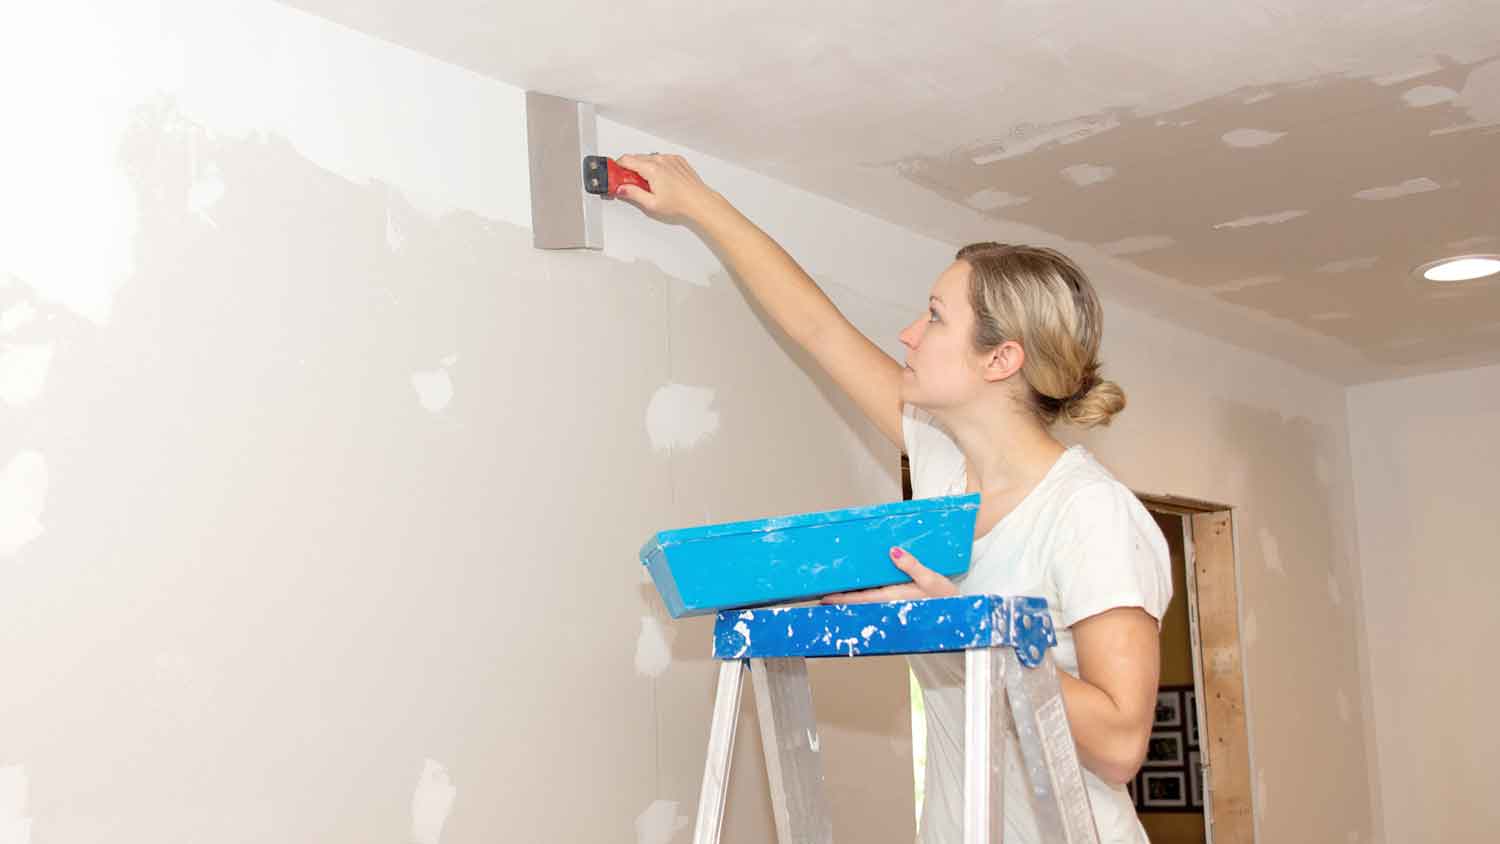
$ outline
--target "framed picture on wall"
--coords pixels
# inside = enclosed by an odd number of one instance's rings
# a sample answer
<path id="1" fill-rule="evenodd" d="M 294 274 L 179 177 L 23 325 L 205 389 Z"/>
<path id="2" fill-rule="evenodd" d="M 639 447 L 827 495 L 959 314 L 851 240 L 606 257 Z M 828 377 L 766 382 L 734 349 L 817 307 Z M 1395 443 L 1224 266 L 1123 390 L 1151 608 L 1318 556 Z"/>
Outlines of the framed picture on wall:
<path id="1" fill-rule="evenodd" d="M 1159 686 L 1153 719 L 1153 725 L 1142 767 L 1133 782 L 1127 785 L 1138 813 L 1202 813 L 1205 792 L 1198 743 L 1199 720 L 1196 711 L 1196 695 L 1192 684 L 1164 684 Z"/>
<path id="2" fill-rule="evenodd" d="M 1179 727 L 1183 724 L 1182 698 L 1178 690 L 1158 690 L 1153 727 Z"/>
<path id="3" fill-rule="evenodd" d="M 1143 767 L 1173 767 L 1180 768 L 1185 764 L 1186 755 L 1183 743 L 1183 734 L 1179 731 L 1154 731 L 1149 739 L 1146 757 L 1143 762 Z"/>
<path id="4" fill-rule="evenodd" d="M 1144 808 L 1185 808 L 1188 804 L 1186 773 L 1180 769 L 1173 771 L 1146 771 L 1141 774 L 1142 804 Z"/>
<path id="5" fill-rule="evenodd" d="M 1195 691 L 1189 690 L 1183 693 L 1183 706 L 1186 725 L 1186 741 L 1189 748 L 1199 748 L 1199 726 L 1195 703 Z"/>
<path id="6" fill-rule="evenodd" d="M 1196 808 L 1202 808 L 1204 804 L 1203 798 L 1204 792 L 1203 770 L 1200 751 L 1194 750 L 1189 753 L 1188 775 L 1189 779 L 1189 794 L 1190 806 Z"/>

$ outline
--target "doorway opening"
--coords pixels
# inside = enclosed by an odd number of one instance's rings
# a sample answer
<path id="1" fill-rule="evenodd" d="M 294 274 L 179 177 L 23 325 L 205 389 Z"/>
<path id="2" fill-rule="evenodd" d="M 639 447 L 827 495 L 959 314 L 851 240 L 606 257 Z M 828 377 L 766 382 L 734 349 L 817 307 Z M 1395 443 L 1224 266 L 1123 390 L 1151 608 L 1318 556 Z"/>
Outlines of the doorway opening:
<path id="1" fill-rule="evenodd" d="M 1238 625 L 1238 578 L 1234 553 L 1232 509 L 1225 505 L 1170 496 L 1138 495 L 1165 534 L 1172 557 L 1174 597 L 1162 622 L 1162 669 L 1156 717 L 1146 762 L 1129 787 L 1140 818 L 1154 844 L 1241 844 L 1254 841 L 1244 683 Z M 919 825 L 924 797 L 926 727 L 922 696 L 914 675 L 909 672 L 915 812 Z M 903 499 L 912 498 L 907 457 L 902 455 Z"/>

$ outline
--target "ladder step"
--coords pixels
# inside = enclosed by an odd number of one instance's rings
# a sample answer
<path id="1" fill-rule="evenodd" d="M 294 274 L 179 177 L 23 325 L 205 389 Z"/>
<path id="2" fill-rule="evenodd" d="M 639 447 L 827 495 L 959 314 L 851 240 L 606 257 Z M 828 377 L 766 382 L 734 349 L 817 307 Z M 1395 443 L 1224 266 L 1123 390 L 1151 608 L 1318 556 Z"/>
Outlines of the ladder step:
<path id="1" fill-rule="evenodd" d="M 1046 650 L 1057 643 L 1045 599 L 1020 596 L 971 595 L 909 601 L 723 611 L 718 614 L 714 634 L 714 657 L 719 660 L 794 657 L 842 657 L 951 651 L 1003 646 L 1012 646 L 1021 662 L 1029 667 L 1039 664 Z"/>

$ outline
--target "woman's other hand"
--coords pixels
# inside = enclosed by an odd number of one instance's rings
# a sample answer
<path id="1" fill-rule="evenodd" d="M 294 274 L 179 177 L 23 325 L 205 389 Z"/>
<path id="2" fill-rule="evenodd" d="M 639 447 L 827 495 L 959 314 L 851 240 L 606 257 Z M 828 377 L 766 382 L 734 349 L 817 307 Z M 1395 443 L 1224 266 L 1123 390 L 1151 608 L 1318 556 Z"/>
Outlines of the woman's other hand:
<path id="1" fill-rule="evenodd" d="M 617 163 L 640 174 L 650 184 L 650 191 L 634 185 L 622 185 L 615 196 L 630 202 L 654 217 L 670 221 L 696 221 L 722 197 L 707 186 L 682 156 L 657 154 L 641 155 L 628 154 L 617 157 Z"/>
<path id="2" fill-rule="evenodd" d="M 864 590 L 829 595 L 822 598 L 821 602 L 827 604 L 840 604 L 899 601 L 953 596 L 959 594 L 957 586 L 948 578 L 922 565 L 915 557 L 898 547 L 893 547 L 890 551 L 891 560 L 896 567 L 911 578 L 911 582 Z"/>

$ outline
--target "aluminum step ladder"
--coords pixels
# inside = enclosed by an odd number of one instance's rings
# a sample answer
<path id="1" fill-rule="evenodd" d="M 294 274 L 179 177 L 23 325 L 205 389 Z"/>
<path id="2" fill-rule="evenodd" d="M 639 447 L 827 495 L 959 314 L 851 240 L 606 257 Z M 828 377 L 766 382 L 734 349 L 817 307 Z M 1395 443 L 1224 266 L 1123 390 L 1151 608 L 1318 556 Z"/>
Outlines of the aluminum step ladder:
<path id="1" fill-rule="evenodd" d="M 972 595 L 899 602 L 725 611 L 718 613 L 714 634 L 714 658 L 722 660 L 693 841 L 697 844 L 719 843 L 744 671 L 749 670 L 756 701 L 779 844 L 829 844 L 833 837 L 806 661 L 811 658 L 966 651 L 963 844 L 998 844 L 1003 840 L 1004 782 L 1008 755 L 1019 747 L 1038 826 L 1044 841 L 1095 844 L 1099 840 L 1050 652 L 1057 641 L 1045 600 L 1039 598 Z"/>

